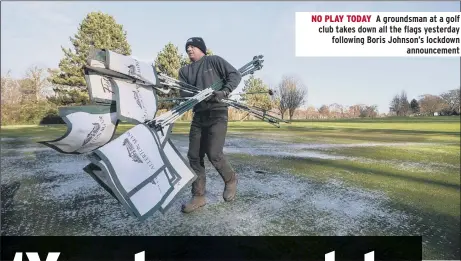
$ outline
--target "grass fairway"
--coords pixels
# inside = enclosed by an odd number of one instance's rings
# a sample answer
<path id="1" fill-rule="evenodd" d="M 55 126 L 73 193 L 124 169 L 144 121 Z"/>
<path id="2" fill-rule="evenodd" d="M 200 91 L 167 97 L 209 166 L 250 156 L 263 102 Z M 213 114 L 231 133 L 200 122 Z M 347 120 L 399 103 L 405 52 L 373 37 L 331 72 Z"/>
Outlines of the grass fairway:
<path id="1" fill-rule="evenodd" d="M 257 146 L 247 145 L 246 150 L 252 151 L 251 154 L 238 149 L 228 154 L 232 161 L 242 163 L 261 170 L 290 172 L 295 175 L 326 184 L 333 181 L 339 181 L 352 188 L 358 188 L 381 192 L 392 200 L 388 208 L 400 209 L 408 214 L 413 226 L 399 231 L 376 231 L 380 235 L 403 235 L 408 234 L 423 235 L 424 245 L 423 259 L 459 259 L 460 199 L 460 117 L 426 117 L 424 118 L 401 118 L 307 121 L 294 122 L 277 128 L 263 122 L 229 122 L 228 137 L 235 137 L 282 144 L 280 148 L 275 145 L 264 145 L 267 147 L 274 146 L 270 152 L 261 153 Z M 9 126 L 1 129 L 1 137 L 31 137 L 34 141 L 55 139 L 65 133 L 65 126 Z M 186 135 L 189 129 L 189 122 L 177 122 L 173 130 L 173 134 Z M 116 132 L 119 134 L 129 129 L 131 125 L 121 125 Z M 286 148 L 297 148 L 292 154 L 282 154 Z"/>

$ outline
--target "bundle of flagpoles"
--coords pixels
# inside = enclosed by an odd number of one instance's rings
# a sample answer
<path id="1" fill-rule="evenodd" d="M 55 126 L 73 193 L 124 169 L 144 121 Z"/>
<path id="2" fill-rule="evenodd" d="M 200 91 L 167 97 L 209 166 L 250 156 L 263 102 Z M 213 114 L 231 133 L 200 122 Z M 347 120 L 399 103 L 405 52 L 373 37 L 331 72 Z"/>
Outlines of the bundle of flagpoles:
<path id="1" fill-rule="evenodd" d="M 186 100 L 166 113 L 161 115 L 153 120 L 146 122 L 152 127 L 160 129 L 177 120 L 186 112 L 202 101 L 213 95 L 213 92 L 221 89 L 223 85 L 223 80 L 218 81 L 209 87 L 201 91 L 198 87 L 180 81 L 159 72 L 158 78 L 162 81 L 162 84 L 171 88 L 177 89 L 194 94 L 194 97 L 162 99 L 159 101 L 178 100 Z M 256 117 L 277 127 L 281 127 L 277 124 L 281 121 L 287 123 L 288 122 L 272 115 L 268 114 L 267 111 L 256 107 L 246 105 L 237 101 L 229 99 L 223 99 L 222 101 L 235 108 L 246 111 Z M 263 56 L 259 55 L 254 57 L 252 61 L 246 64 L 238 70 L 242 77 L 253 73 L 262 68 Z M 245 94 L 251 94 L 268 93 L 269 95 L 273 95 L 273 90 L 268 90 L 270 91 L 246 93 Z M 239 94 L 231 94 L 235 96 Z"/>

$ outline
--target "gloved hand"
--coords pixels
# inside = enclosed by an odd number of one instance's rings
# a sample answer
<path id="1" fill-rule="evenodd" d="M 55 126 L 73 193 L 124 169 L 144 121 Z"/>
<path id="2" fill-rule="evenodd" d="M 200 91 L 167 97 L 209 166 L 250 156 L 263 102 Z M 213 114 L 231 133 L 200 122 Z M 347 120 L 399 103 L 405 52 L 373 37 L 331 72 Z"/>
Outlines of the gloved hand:
<path id="1" fill-rule="evenodd" d="M 214 90 L 213 95 L 211 100 L 214 101 L 218 101 L 218 102 L 225 98 L 227 98 L 229 94 L 229 92 L 222 90 L 220 91 L 215 91 Z"/>

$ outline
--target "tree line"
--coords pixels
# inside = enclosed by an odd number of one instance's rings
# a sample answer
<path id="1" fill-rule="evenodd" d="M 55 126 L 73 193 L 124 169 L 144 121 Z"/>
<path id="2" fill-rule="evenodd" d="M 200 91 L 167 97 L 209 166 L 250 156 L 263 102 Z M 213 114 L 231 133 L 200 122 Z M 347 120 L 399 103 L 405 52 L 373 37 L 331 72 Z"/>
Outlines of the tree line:
<path id="1" fill-rule="evenodd" d="M 402 91 L 400 95 L 396 94 L 391 101 L 389 109 L 390 115 L 401 116 L 431 116 L 438 115 L 443 116 L 460 115 L 460 88 L 447 91 L 437 95 L 431 94 L 425 94 L 418 97 L 418 99 L 414 98 L 410 101 L 408 100 L 406 92 Z"/>
<path id="2" fill-rule="evenodd" d="M 127 39 L 127 34 L 122 25 L 117 23 L 113 16 L 100 12 L 90 12 L 80 23 L 76 34 L 69 39 L 74 49 L 61 47 L 64 56 L 59 62 L 58 68 L 42 68 L 34 66 L 28 69 L 22 79 L 13 79 L 9 73 L 2 75 L 2 125 L 13 124 L 33 124 L 42 123 L 53 118 L 57 118 L 58 107 L 65 106 L 76 106 L 89 104 L 89 96 L 84 76 L 84 68 L 91 48 L 108 49 L 124 55 L 131 55 L 132 51 Z M 241 100 L 249 105 L 260 106 L 265 110 L 270 110 L 276 108 L 283 114 L 287 112 L 291 118 L 295 110 L 305 102 L 306 89 L 299 80 L 293 78 L 285 77 L 279 85 L 277 95 L 273 96 L 265 95 L 249 95 Z M 179 51 L 179 48 L 169 41 L 161 51 L 157 53 L 155 60 L 156 70 L 178 80 L 178 72 L 181 67 L 191 62 L 187 56 Z M 244 91 L 269 90 L 260 78 L 251 77 L 245 83 Z M 164 101 L 159 103 L 159 111 L 171 109 L 176 103 L 172 101 Z M 160 99 L 164 98 L 179 97 L 179 91 L 174 89 L 169 94 L 157 93 Z M 211 48 L 206 54 L 213 55 Z"/>
<path id="3" fill-rule="evenodd" d="M 294 118 L 297 119 L 319 119 L 352 118 L 369 118 L 393 116 L 407 117 L 408 116 L 432 116 L 437 115 L 441 116 L 460 115 L 460 88 L 436 94 L 424 94 L 410 100 L 405 91 L 395 95 L 389 103 L 389 111 L 380 113 L 376 105 L 357 104 L 349 106 L 336 103 L 328 105 L 322 105 L 318 108 L 310 106 L 306 109 L 297 109 Z"/>
<path id="4" fill-rule="evenodd" d="M 108 49 L 124 55 L 131 55 L 132 51 L 127 39 L 127 34 L 122 25 L 117 23 L 113 16 L 100 12 L 90 12 L 81 22 L 75 35 L 69 39 L 74 49 L 61 47 L 63 58 L 59 61 L 58 68 L 42 68 L 35 66 L 30 67 L 21 79 L 13 79 L 9 73 L 2 75 L 1 106 L 2 125 L 15 124 L 63 123 L 57 115 L 58 107 L 86 105 L 90 102 L 85 80 L 83 67 L 86 63 L 91 48 Z M 338 104 L 324 105 L 317 109 L 311 106 L 306 109 L 300 109 L 307 101 L 307 87 L 298 77 L 290 75 L 284 75 L 277 85 L 270 86 L 261 79 L 252 75 L 244 81 L 243 94 L 234 98 L 250 106 L 256 107 L 286 119 L 336 118 L 353 117 L 379 117 L 377 106 L 360 104 L 351 106 L 343 106 Z M 425 113 L 435 111 L 446 113 L 450 110 L 459 112 L 459 88 L 456 93 L 443 94 L 439 96 L 426 96 L 417 101 L 408 103 L 405 95 L 400 95 L 392 101 L 391 112 L 396 114 L 405 116 L 414 111 L 412 108 L 418 108 L 418 113 Z M 178 80 L 178 72 L 181 67 L 191 62 L 185 54 L 179 51 L 178 47 L 169 41 L 160 52 L 159 51 L 154 59 L 156 70 Z M 230 108 L 231 120 L 238 120 L 253 119 L 252 117 Z M 164 101 L 159 103 L 159 113 L 172 108 L 176 103 L 172 101 Z M 168 94 L 158 93 L 159 98 L 170 98 L 179 96 L 179 91 L 174 89 Z M 190 112 L 181 119 L 190 119 Z M 214 55 L 213 51 L 209 49 L 206 54 Z M 457 103 L 452 100 L 454 96 L 458 97 Z M 265 92 L 258 94 L 246 94 L 244 93 Z"/>

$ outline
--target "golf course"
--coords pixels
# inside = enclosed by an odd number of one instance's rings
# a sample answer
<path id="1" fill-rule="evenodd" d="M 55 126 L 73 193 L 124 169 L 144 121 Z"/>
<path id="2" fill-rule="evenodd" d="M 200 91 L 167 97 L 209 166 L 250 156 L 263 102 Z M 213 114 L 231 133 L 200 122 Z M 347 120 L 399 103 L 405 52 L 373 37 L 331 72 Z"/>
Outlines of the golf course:
<path id="1" fill-rule="evenodd" d="M 82 169 L 88 162 L 84 155 L 63 155 L 36 142 L 55 139 L 66 133 L 66 125 L 30 126 L 2 126 L 1 135 L 2 235 L 309 235 L 421 235 L 423 239 L 423 259 L 450 260 L 459 259 L 460 253 L 460 116 L 441 117 L 400 117 L 328 120 L 296 121 L 276 127 L 260 121 L 230 121 L 224 152 L 241 178 L 236 202 L 226 203 L 222 198 L 223 182 L 206 159 L 208 204 L 199 211 L 186 215 L 179 211 L 182 203 L 190 198 L 188 188 L 165 215 L 156 214 L 141 224 L 128 213 Z M 189 122 L 176 122 L 171 139 L 183 156 L 187 156 Z M 133 125 L 119 125 L 117 135 L 129 129 Z"/>

